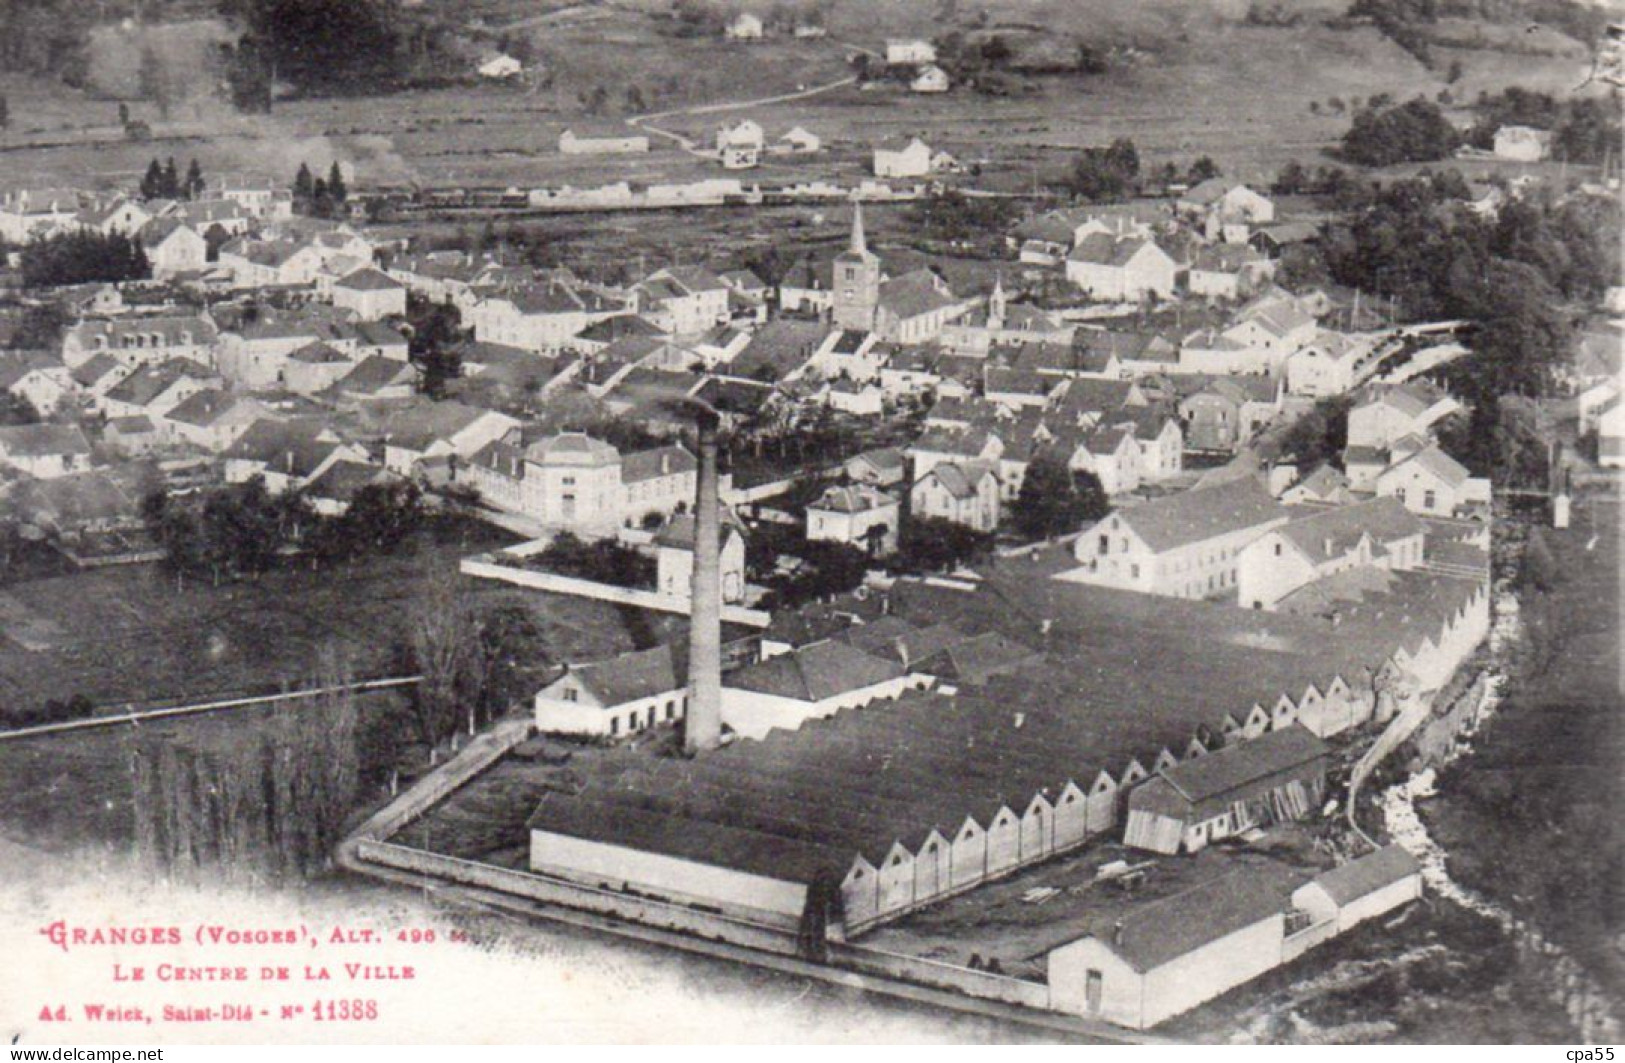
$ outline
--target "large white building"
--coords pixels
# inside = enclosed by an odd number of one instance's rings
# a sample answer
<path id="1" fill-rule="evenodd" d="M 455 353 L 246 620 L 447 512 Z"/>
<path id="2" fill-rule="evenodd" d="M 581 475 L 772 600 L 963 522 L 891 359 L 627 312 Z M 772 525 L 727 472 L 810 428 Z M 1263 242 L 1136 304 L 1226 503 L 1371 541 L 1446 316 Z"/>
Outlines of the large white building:
<path id="1" fill-rule="evenodd" d="M 491 442 L 474 455 L 465 471 L 467 479 L 491 504 L 529 516 L 544 525 L 590 537 L 611 535 L 624 524 L 640 522 L 651 514 L 666 517 L 692 504 L 698 467 L 694 456 L 680 446 L 666 446 L 623 456 L 614 446 L 580 432 L 564 432 L 523 445 L 513 436 Z"/>
<path id="2" fill-rule="evenodd" d="M 1259 536 L 1287 522 L 1290 515 L 1255 477 L 1195 488 L 1111 513 L 1077 539 L 1074 551 L 1081 567 L 1062 574 L 1061 579 L 1175 597 L 1208 598 L 1233 595 L 1237 587 L 1240 550 Z"/>

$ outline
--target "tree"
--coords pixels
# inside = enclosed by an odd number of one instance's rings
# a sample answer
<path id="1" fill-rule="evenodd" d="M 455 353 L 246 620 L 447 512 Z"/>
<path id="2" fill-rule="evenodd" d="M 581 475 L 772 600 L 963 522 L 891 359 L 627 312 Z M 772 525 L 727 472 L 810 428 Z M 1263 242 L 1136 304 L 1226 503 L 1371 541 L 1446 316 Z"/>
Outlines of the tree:
<path id="1" fill-rule="evenodd" d="M 140 184 L 140 195 L 145 200 L 164 198 L 164 175 L 161 163 L 155 158 L 150 161 Z"/>
<path id="2" fill-rule="evenodd" d="M 150 276 L 150 264 L 139 241 L 119 233 L 105 235 L 94 230 L 82 229 L 46 237 L 36 237 L 22 248 L 20 255 L 23 282 L 26 287 L 44 287 L 97 282 L 116 283 L 128 280 L 145 279 Z"/>
<path id="3" fill-rule="evenodd" d="M 348 193 L 343 174 L 339 163 L 336 159 L 331 165 L 327 181 L 327 194 L 330 200 L 336 205 L 342 205 L 347 201 Z"/>
<path id="4" fill-rule="evenodd" d="M 1087 41 L 1081 41 L 1077 44 L 1074 56 L 1074 70 L 1078 73 L 1088 75 L 1097 75 L 1106 73 L 1109 69 L 1109 63 L 1106 53 Z"/>
<path id="5" fill-rule="evenodd" d="M 457 729 L 459 692 L 474 655 L 479 652 L 476 616 L 472 600 L 462 587 L 456 570 L 442 566 L 425 577 L 420 593 L 410 609 L 407 624 L 408 639 L 413 665 L 421 676 L 413 701 L 413 721 L 419 740 L 431 749 Z"/>
<path id="6" fill-rule="evenodd" d="M 950 570 L 965 562 L 988 555 L 993 545 L 993 536 L 941 518 L 911 517 L 903 527 L 896 567 L 903 571 L 924 573 Z"/>
<path id="7" fill-rule="evenodd" d="M 1271 187 L 1271 191 L 1278 195 L 1289 195 L 1300 194 L 1307 191 L 1310 185 L 1310 178 L 1305 166 L 1293 159 L 1280 170 Z"/>
<path id="8" fill-rule="evenodd" d="M 307 163 L 301 162 L 295 178 L 292 191 L 295 204 L 299 205 L 301 209 L 308 209 L 308 205 L 314 197 L 315 187 L 313 176 Z"/>
<path id="9" fill-rule="evenodd" d="M 162 194 L 163 198 L 177 199 L 181 197 L 181 182 L 174 157 L 169 157 L 165 164 L 162 175 Z"/>
<path id="10" fill-rule="evenodd" d="M 1095 500 L 1079 490 L 1066 463 L 1054 454 L 1044 453 L 1035 456 L 1029 463 L 1012 510 L 1013 524 L 1021 534 L 1031 539 L 1047 539 L 1078 530 L 1088 522 L 1103 516 L 1104 512 L 1091 512 Z"/>
<path id="11" fill-rule="evenodd" d="M 181 191 L 185 199 L 195 199 L 200 197 L 207 188 L 201 167 L 197 159 L 193 158 L 190 162 L 184 184 Z"/>
<path id="12" fill-rule="evenodd" d="M 1195 160 L 1188 171 L 1188 180 L 1193 184 L 1219 177 L 1221 172 L 1217 164 L 1211 157 L 1204 155 Z"/>
<path id="13" fill-rule="evenodd" d="M 1347 395 L 1320 400 L 1288 428 L 1280 439 L 1280 456 L 1294 460 L 1301 472 L 1306 471 L 1340 456 L 1347 443 L 1347 420 L 1352 401 Z"/>
<path id="14" fill-rule="evenodd" d="M 421 374 L 420 387 L 424 393 L 437 400 L 444 397 L 447 382 L 461 376 L 461 356 L 457 349 L 463 338 L 460 311 L 449 302 L 434 302 L 412 292 L 408 297 L 409 359 Z"/>
<path id="15" fill-rule="evenodd" d="M 1386 108 L 1368 106 L 1357 113 L 1341 144 L 1341 157 L 1361 165 L 1378 167 L 1413 161 L 1429 161 L 1449 157 L 1461 143 L 1461 136 L 1436 103 L 1419 97 L 1404 104 Z"/>
<path id="16" fill-rule="evenodd" d="M 1074 161 L 1073 169 L 1067 184 L 1073 195 L 1089 200 L 1107 200 L 1121 197 L 1136 189 L 1140 173 L 1140 161 L 1134 142 L 1127 138 L 1119 138 L 1104 148 L 1086 148 Z"/>
<path id="17" fill-rule="evenodd" d="M 11 123 L 8 98 L 4 94 L 0 94 L 0 130 L 5 130 L 9 129 Z"/>
<path id="18" fill-rule="evenodd" d="M 120 100 L 117 111 L 119 123 L 121 127 L 128 127 L 131 120 L 131 116 L 128 104 Z"/>

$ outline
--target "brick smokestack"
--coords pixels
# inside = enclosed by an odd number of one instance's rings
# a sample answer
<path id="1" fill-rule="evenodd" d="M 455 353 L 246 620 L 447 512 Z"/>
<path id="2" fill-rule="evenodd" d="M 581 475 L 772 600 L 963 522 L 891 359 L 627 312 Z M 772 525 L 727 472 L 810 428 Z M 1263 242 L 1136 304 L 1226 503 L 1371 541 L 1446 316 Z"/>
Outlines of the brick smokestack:
<path id="1" fill-rule="evenodd" d="M 720 509 L 717 458 L 717 422 L 714 415 L 707 411 L 698 416 L 699 469 L 695 512 L 691 604 L 688 705 L 684 730 L 684 751 L 689 754 L 714 749 L 720 744 L 721 642 Z"/>

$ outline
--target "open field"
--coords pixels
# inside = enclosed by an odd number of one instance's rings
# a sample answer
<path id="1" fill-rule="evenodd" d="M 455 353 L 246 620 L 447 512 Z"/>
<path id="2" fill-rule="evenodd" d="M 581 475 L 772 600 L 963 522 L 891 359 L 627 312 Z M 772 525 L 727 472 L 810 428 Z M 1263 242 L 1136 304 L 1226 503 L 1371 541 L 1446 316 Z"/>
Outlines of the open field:
<path id="1" fill-rule="evenodd" d="M 531 5 L 494 3 L 479 9 L 487 33 L 517 22 L 542 57 L 542 77 L 526 85 L 456 87 L 373 97 L 282 101 L 270 117 L 236 115 L 199 86 L 164 121 L 140 100 L 131 109 L 155 129 L 150 144 L 124 141 L 116 124 L 116 102 L 55 85 L 0 74 L 13 119 L 0 138 L 0 167 L 13 182 L 59 181 L 65 173 L 90 183 L 130 186 L 153 155 L 197 156 L 208 172 L 245 169 L 288 178 L 301 159 L 321 168 L 337 157 L 355 165 L 360 181 L 522 185 L 677 180 L 724 172 L 657 139 L 648 157 L 564 157 L 556 151 L 556 135 L 571 124 L 619 125 L 630 113 L 627 91 L 635 85 L 650 112 L 761 98 L 845 77 L 852 47 L 878 48 L 890 32 L 941 33 L 936 3 L 925 0 L 836 4 L 830 38 L 742 44 L 672 35 L 669 22 L 634 10 L 667 8 L 651 3 L 582 4 L 551 18 Z M 1267 177 L 1292 157 L 1310 160 L 1340 137 L 1348 121 L 1325 106 L 1334 96 L 1346 103 L 1380 91 L 1401 99 L 1446 88 L 1439 70 L 1459 60 L 1463 77 L 1449 88 L 1458 100 L 1510 84 L 1567 91 L 1579 83 L 1581 61 L 1572 53 L 1521 56 L 1485 50 L 1443 49 L 1431 71 L 1369 27 L 1333 28 L 1312 20 L 1293 26 L 1251 26 L 1215 5 L 1084 0 L 999 0 L 987 30 L 1068 50 L 1079 40 L 1121 48 L 1109 74 L 1019 78 L 1012 96 L 995 98 L 964 91 L 924 98 L 889 87 L 867 92 L 849 87 L 810 99 L 728 112 L 726 119 L 755 118 L 774 136 L 799 123 L 824 137 L 831 150 L 810 161 L 777 160 L 746 176 L 771 180 L 866 173 L 868 146 L 886 136 L 919 133 L 968 161 L 987 160 L 977 184 L 1022 189 L 1038 174 L 1062 169 L 1071 149 L 1132 135 L 1149 162 L 1186 162 L 1207 153 L 1238 178 Z M 723 115 L 676 116 L 653 123 L 707 139 Z M 585 115 L 583 98 L 600 87 L 609 95 L 600 115 Z"/>
<path id="2" fill-rule="evenodd" d="M 356 675 L 373 676 L 389 669 L 392 647 L 415 600 L 425 589 L 424 573 L 455 564 L 461 555 L 512 540 L 489 538 L 475 543 L 425 543 L 420 551 L 368 559 L 337 570 L 312 571 L 299 565 L 218 588 L 195 582 L 181 585 L 153 565 L 123 566 L 7 585 L 0 594 L 0 698 L 8 707 L 83 694 L 105 708 L 293 685 L 311 673 L 322 648 L 333 644 L 349 655 Z M 530 609 L 540 626 L 551 659 L 610 654 L 649 643 L 676 621 L 596 602 L 520 590 L 470 579 L 466 587 L 483 604 L 517 603 Z"/>

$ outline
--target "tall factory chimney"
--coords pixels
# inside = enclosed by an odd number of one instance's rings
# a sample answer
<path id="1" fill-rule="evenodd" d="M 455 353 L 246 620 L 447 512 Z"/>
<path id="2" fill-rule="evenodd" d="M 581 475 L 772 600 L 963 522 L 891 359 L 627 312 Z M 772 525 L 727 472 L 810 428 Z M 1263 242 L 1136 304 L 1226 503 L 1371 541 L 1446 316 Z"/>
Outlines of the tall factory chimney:
<path id="1" fill-rule="evenodd" d="M 720 744 L 721 644 L 720 506 L 717 461 L 717 419 L 714 411 L 706 410 L 697 415 L 699 467 L 695 510 L 691 599 L 688 705 L 684 730 L 684 752 L 691 754 L 716 748 Z"/>

